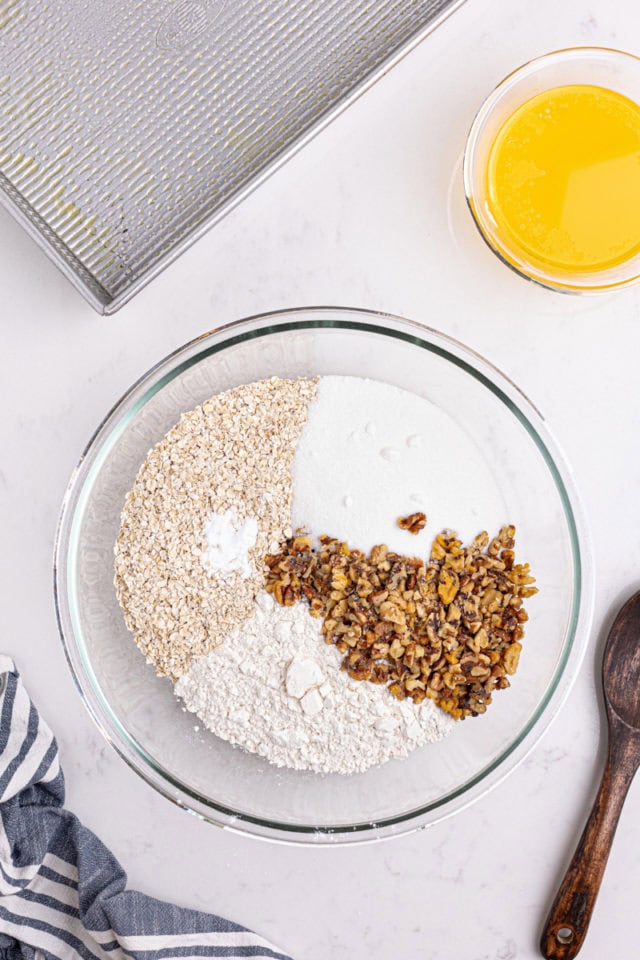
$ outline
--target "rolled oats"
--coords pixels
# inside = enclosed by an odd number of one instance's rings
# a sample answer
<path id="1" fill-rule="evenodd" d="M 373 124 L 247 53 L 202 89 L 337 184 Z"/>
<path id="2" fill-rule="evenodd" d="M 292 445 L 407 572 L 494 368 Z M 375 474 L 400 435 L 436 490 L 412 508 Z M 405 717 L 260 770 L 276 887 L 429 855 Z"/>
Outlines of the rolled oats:
<path id="1" fill-rule="evenodd" d="M 115 587 L 127 624 L 142 652 L 160 675 L 176 681 L 196 658 L 209 652 L 252 614 L 255 593 L 264 583 L 265 571 L 262 558 L 269 548 L 291 534 L 292 465 L 296 442 L 306 421 L 308 406 L 315 395 L 317 380 L 274 378 L 244 385 L 217 395 L 183 416 L 177 425 L 149 452 L 125 501 L 115 552 Z M 221 514 L 232 509 L 241 521 L 254 517 L 259 527 L 255 545 L 249 552 L 250 573 L 245 579 L 239 571 L 224 577 L 209 574 L 202 563 L 205 526 L 212 513 Z"/>

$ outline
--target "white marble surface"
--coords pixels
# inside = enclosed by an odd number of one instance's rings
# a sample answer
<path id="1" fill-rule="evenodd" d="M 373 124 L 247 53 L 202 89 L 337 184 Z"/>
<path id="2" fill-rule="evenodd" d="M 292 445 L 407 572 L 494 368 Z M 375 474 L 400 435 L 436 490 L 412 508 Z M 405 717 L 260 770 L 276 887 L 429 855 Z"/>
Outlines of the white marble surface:
<path id="1" fill-rule="evenodd" d="M 254 926 L 301 960 L 450 960 L 526 960 L 536 957 L 539 932 L 556 881 L 581 828 L 600 771 L 603 729 L 597 694 L 597 671 L 603 631 L 621 599 L 640 585 L 640 411 L 637 357 L 640 347 L 640 288 L 609 297 L 578 300 L 538 289 L 511 274 L 484 248 L 463 207 L 459 165 L 465 134 L 481 98 L 506 72 L 532 56 L 563 45 L 600 43 L 640 52 L 640 20 L 634 0 L 509 0 L 472 0 L 265 186 L 114 318 L 98 319 L 7 214 L 0 214 L 0 309 L 2 318 L 1 525 L 2 649 L 15 657 L 43 711 L 59 736 L 68 785 L 68 804 L 112 846 L 129 870 L 131 882 L 150 893 L 223 913 Z M 101 416 L 137 376 L 173 348 L 211 326 L 264 310 L 319 302 L 387 309 L 443 329 L 485 354 L 518 382 L 545 414 L 570 461 L 591 522 L 597 565 L 596 630 L 569 701 L 534 752 L 508 780 L 470 810 L 423 833 L 378 845 L 337 849 L 286 848 L 229 835 L 185 815 L 138 779 L 102 741 L 75 693 L 58 639 L 51 590 L 51 552 L 59 503 L 78 454 Z M 640 784 L 631 791 L 583 957 L 589 960 L 633 956 L 640 871 Z"/>

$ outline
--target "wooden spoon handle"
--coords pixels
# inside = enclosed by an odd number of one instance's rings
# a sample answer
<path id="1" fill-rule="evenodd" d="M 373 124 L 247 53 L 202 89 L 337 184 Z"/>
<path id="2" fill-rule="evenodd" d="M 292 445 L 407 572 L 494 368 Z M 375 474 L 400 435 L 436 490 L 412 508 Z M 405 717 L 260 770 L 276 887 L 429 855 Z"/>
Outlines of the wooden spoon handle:
<path id="1" fill-rule="evenodd" d="M 541 940 L 541 951 L 546 960 L 574 960 L 584 941 L 626 795 L 640 760 L 637 738 L 630 736 L 622 725 L 617 725 L 610 739 L 607 761 L 600 787 L 581 838 L 550 911 Z"/>

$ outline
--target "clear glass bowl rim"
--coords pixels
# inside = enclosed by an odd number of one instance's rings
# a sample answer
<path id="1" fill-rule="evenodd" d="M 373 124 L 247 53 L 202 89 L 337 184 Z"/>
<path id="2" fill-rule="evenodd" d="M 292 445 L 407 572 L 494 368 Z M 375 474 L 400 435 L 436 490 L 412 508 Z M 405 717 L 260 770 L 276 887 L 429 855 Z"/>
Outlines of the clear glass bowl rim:
<path id="1" fill-rule="evenodd" d="M 500 248 L 477 204 L 473 185 L 478 141 L 482 128 L 503 96 L 519 80 L 555 63 L 582 59 L 587 56 L 603 56 L 633 63 L 636 69 L 640 68 L 640 57 L 630 52 L 604 46 L 581 45 L 556 49 L 527 61 L 508 73 L 491 91 L 482 102 L 475 116 L 468 133 L 463 156 L 463 184 L 466 202 L 478 232 L 489 248 L 505 265 L 519 276 L 547 289 L 572 294 L 594 294 L 610 292 L 636 284 L 640 279 L 640 255 L 636 255 L 615 268 L 585 275 L 568 275 L 564 281 L 538 268 L 528 272 L 517 264 L 518 258 L 514 255 L 515 262 L 511 261 Z M 615 280 L 612 275 L 626 267 L 633 267 L 630 273 Z M 588 282 L 587 277 L 592 277 L 594 282 Z"/>
<path id="2" fill-rule="evenodd" d="M 226 829 L 264 839 L 297 844 L 363 843 L 401 835 L 432 825 L 464 809 L 498 784 L 526 757 L 561 708 L 574 681 L 586 649 L 593 613 L 594 575 L 590 535 L 571 473 L 540 412 L 519 388 L 494 365 L 458 341 L 426 325 L 383 312 L 341 307 L 306 307 L 259 314 L 212 329 L 175 350 L 138 379 L 112 408 L 90 439 L 72 475 L 62 503 L 54 547 L 54 600 L 59 631 L 69 668 L 84 705 L 105 739 L 135 772 L 168 799 L 199 818 Z M 188 367 L 236 342 L 293 329 L 334 327 L 389 336 L 417 345 L 447 359 L 483 384 L 508 407 L 529 433 L 553 477 L 566 515 L 574 567 L 572 612 L 561 657 L 551 683 L 539 707 L 521 733 L 507 749 L 472 780 L 434 803 L 385 820 L 337 827 L 327 824 L 301 826 L 250 816 L 215 803 L 187 787 L 149 757 L 112 712 L 95 676 L 73 611 L 73 550 L 77 527 L 95 475 L 103 465 L 115 440 L 150 398 Z"/>

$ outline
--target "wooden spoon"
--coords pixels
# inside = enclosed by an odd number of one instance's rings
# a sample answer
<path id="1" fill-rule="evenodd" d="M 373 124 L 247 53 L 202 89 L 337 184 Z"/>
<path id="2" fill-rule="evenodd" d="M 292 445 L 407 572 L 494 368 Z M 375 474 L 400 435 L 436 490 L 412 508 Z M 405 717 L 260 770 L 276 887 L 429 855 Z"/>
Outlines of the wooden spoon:
<path id="1" fill-rule="evenodd" d="M 572 960 L 578 953 L 584 941 L 607 861 L 626 794 L 640 763 L 640 591 L 620 609 L 608 637 L 603 662 L 603 685 L 609 728 L 608 756 L 601 784 L 586 826 L 549 914 L 541 940 L 541 953 L 548 960 Z"/>

